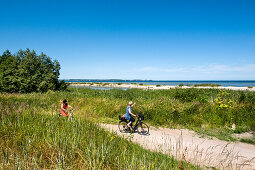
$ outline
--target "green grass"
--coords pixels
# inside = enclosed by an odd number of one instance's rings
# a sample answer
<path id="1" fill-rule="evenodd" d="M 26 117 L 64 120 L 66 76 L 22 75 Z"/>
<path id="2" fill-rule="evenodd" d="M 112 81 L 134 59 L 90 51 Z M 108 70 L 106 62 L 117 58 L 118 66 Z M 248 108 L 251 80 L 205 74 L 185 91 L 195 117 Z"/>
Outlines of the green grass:
<path id="1" fill-rule="evenodd" d="M 40 106 L 44 107 L 43 103 L 37 102 L 27 105 L 21 101 L 25 99 L 28 103 L 32 96 L 41 94 L 16 95 L 10 94 L 4 94 L 8 97 L 15 97 L 19 98 L 11 108 L 10 105 L 1 105 L 0 144 L 1 149 L 0 156 L 0 168 L 5 169 L 179 169 L 180 166 L 186 169 L 200 169 L 183 160 L 182 162 L 177 161 L 172 157 L 159 153 L 151 152 L 140 147 L 140 146 L 106 131 L 90 121 L 76 115 L 76 120 L 71 122 L 61 117 L 53 116 L 43 110 L 39 109 Z M 8 99 L 8 104 L 13 99 Z"/>
<path id="2" fill-rule="evenodd" d="M 194 87 L 218 87 L 222 85 L 216 84 L 195 84 Z"/>
<path id="3" fill-rule="evenodd" d="M 255 136 L 254 133 L 252 138 L 243 138 L 239 140 L 242 142 L 247 143 L 255 145 Z"/>
<path id="4" fill-rule="evenodd" d="M 111 84 L 110 83 L 103 83 L 102 86 L 106 86 Z"/>
<path id="5" fill-rule="evenodd" d="M 245 91 L 227 91 L 223 92 L 217 89 L 197 89 L 193 88 L 187 89 L 153 90 L 130 89 L 126 90 L 115 89 L 107 90 L 98 90 L 86 88 L 68 88 L 68 90 L 63 92 L 56 92 L 21 94 L 0 93 L 0 115 L 1 119 L 0 138 L 0 164 L 1 168 L 18 169 L 34 168 L 37 169 L 93 169 L 170 169 L 178 169 L 181 163 L 165 155 L 148 151 L 143 149 L 139 146 L 105 131 L 97 126 L 95 122 L 104 122 L 116 124 L 118 121 L 118 115 L 125 113 L 128 102 L 131 100 L 137 104 L 133 109 L 134 113 L 140 113 L 144 114 L 146 123 L 156 126 L 173 127 L 185 127 L 196 131 L 203 135 L 215 136 L 220 139 L 234 141 L 230 134 L 255 130 L 255 92 Z M 67 99 L 70 105 L 74 106 L 76 117 L 80 118 L 75 122 L 68 122 L 64 119 L 59 119 L 55 116 L 59 111 L 60 104 L 62 99 Z M 254 138 L 250 139 L 242 139 L 243 142 L 254 143 Z M 236 131 L 229 129 L 234 122 L 237 128 Z M 192 169 L 194 167 L 184 161 L 182 166 L 188 166 Z M 222 102 L 229 105 L 226 107 L 219 107 Z M 203 126 L 207 128 L 200 128 Z"/>
<path id="6" fill-rule="evenodd" d="M 153 90 L 131 89 L 125 90 L 117 89 L 103 90 L 84 88 L 68 88 L 68 91 L 62 92 L 50 92 L 42 94 L 41 93 L 21 94 L 12 94 L 0 93 L 0 104 L 10 107 L 15 104 L 16 101 L 22 102 L 26 105 L 32 106 L 37 113 L 46 110 L 50 114 L 58 112 L 61 101 L 66 98 L 70 104 L 75 108 L 77 113 L 84 117 L 89 117 L 95 121 L 99 121 L 109 123 L 117 123 L 119 115 L 124 114 L 129 101 L 131 100 L 137 104 L 133 109 L 133 113 L 142 113 L 145 117 L 145 122 L 153 126 L 176 127 L 180 127 L 192 129 L 194 128 L 199 129 L 204 125 L 213 129 L 229 129 L 233 123 L 238 127 L 241 128 L 245 127 L 245 131 L 255 130 L 255 92 L 247 91 L 237 91 L 227 90 L 223 92 L 218 89 L 201 89 L 191 88 L 187 89 Z M 207 130 L 209 135 L 220 137 L 220 136 L 224 134 L 214 135 L 210 132 L 210 128 L 203 131 L 204 134 Z M 226 135 L 231 133 L 226 131 Z M 233 131 L 232 133 L 238 133 Z"/>
<path id="7" fill-rule="evenodd" d="M 19 94 L 0 94 L 0 102 L 6 105 L 5 97 L 7 97 L 10 104 L 19 98 L 22 102 L 30 104 L 35 103 L 35 104 L 42 103 L 42 107 L 56 113 L 59 108 L 61 100 L 66 98 L 71 105 L 77 108 L 82 115 L 87 115 L 91 117 L 96 117 L 117 119 L 119 115 L 125 113 L 128 102 L 131 100 L 137 104 L 133 109 L 134 113 L 141 113 L 145 115 L 145 120 L 155 126 L 161 126 L 172 127 L 181 125 L 185 127 L 200 127 L 205 124 L 214 127 L 230 127 L 234 123 L 238 126 L 246 126 L 251 130 L 255 129 L 255 92 L 243 91 L 227 91 L 229 94 L 228 101 L 232 100 L 231 107 L 227 107 L 219 108 L 220 104 L 215 99 L 219 98 L 220 90 L 216 89 L 197 89 L 193 88 L 189 89 L 152 90 L 131 89 L 125 90 L 116 89 L 106 90 L 99 90 L 84 88 L 69 88 L 69 91 L 63 92 L 54 92 L 43 94 L 38 93 L 36 94 L 33 93 L 25 95 Z"/>
<path id="8" fill-rule="evenodd" d="M 182 83 L 178 85 L 180 86 L 178 87 L 183 87 L 185 85 Z"/>
<path id="9" fill-rule="evenodd" d="M 230 141 L 237 141 L 237 139 L 236 139 L 232 136 L 235 132 L 232 130 L 228 128 L 216 128 L 209 127 L 205 128 L 193 128 L 191 129 L 198 133 L 201 137 L 215 137 L 221 140 Z"/>

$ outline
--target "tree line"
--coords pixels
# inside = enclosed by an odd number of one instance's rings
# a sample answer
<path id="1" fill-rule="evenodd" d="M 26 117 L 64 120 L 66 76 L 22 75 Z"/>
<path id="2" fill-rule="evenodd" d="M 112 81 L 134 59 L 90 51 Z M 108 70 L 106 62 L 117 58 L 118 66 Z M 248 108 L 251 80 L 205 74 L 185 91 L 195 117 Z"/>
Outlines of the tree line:
<path id="1" fill-rule="evenodd" d="M 11 92 L 9 93 L 17 92 L 23 93 L 38 92 L 46 92 L 49 90 L 57 91 L 55 90 L 64 90 L 67 88 L 67 84 L 63 81 L 58 80 L 60 73 L 60 63 L 56 60 L 52 61 L 52 59 L 43 53 L 38 56 L 34 50 L 27 49 L 25 50 L 19 50 L 17 53 L 13 54 L 8 50 L 4 51 L 2 55 L 0 55 L 0 92 Z"/>

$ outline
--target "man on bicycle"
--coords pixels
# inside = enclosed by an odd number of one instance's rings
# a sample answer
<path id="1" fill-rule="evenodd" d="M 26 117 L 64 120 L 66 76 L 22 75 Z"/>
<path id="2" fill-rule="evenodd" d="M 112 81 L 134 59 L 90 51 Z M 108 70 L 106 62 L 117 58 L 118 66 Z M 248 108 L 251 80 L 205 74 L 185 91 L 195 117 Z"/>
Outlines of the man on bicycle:
<path id="1" fill-rule="evenodd" d="M 134 103 L 131 101 L 130 101 L 128 106 L 127 107 L 125 117 L 126 120 L 129 120 L 129 123 L 127 125 L 131 130 L 132 128 L 131 129 L 132 123 L 136 120 L 132 117 L 136 117 L 136 115 L 132 113 L 132 107 L 137 103 L 132 104 Z"/>

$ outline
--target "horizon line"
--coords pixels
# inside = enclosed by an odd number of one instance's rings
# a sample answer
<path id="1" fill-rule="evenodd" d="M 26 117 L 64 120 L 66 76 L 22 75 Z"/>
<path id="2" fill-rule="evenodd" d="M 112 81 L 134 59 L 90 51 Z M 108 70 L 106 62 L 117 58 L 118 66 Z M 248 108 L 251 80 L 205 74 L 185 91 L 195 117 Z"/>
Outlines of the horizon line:
<path id="1" fill-rule="evenodd" d="M 161 80 L 145 79 L 110 79 L 112 78 L 108 79 L 96 79 L 92 78 L 94 79 L 82 78 L 70 78 L 66 79 L 67 78 L 63 79 L 58 79 L 61 80 L 67 81 L 70 80 L 86 80 L 93 81 L 97 80 L 95 81 L 101 80 L 106 81 L 104 80 L 113 81 L 119 80 L 122 81 L 255 81 L 255 80 L 250 80 L 248 79 L 244 80 L 246 79 L 240 80 L 242 79 L 238 80 L 226 80 L 228 79 L 222 80 Z"/>

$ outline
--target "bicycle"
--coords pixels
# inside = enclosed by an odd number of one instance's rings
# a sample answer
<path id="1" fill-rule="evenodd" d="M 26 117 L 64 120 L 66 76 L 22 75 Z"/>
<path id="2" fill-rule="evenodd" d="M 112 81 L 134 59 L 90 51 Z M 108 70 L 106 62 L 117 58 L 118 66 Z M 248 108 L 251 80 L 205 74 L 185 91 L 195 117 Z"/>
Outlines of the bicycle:
<path id="1" fill-rule="evenodd" d="M 68 121 L 71 120 L 71 121 L 74 120 L 74 109 L 70 109 L 69 111 L 68 109 L 69 114 Z"/>
<path id="2" fill-rule="evenodd" d="M 67 110 L 69 114 L 68 119 L 67 118 L 68 122 L 70 119 L 71 121 L 74 120 L 74 109 L 71 109 Z M 60 113 L 57 114 L 58 117 L 62 117 L 63 115 Z"/>
<path id="3" fill-rule="evenodd" d="M 140 114 L 139 113 L 138 118 L 135 124 L 132 129 L 132 125 L 131 124 L 131 129 L 127 126 L 128 122 L 126 119 L 121 116 L 119 116 L 120 123 L 119 121 L 118 127 L 120 131 L 120 132 L 124 133 L 133 132 L 133 133 L 138 132 L 138 134 L 145 135 L 149 135 L 149 126 L 145 123 L 143 122 L 144 118 L 144 116 Z"/>

